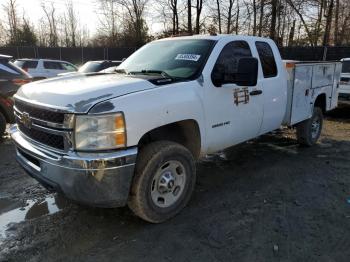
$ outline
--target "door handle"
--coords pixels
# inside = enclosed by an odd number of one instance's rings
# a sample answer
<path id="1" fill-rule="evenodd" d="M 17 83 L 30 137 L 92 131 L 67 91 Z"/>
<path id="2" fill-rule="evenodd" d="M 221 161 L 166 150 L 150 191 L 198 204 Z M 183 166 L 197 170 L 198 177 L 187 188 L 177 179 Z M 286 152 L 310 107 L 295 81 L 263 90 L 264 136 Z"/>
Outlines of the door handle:
<path id="1" fill-rule="evenodd" d="M 263 93 L 262 90 L 255 90 L 253 91 L 252 91 L 249 93 L 251 96 L 260 95 Z"/>

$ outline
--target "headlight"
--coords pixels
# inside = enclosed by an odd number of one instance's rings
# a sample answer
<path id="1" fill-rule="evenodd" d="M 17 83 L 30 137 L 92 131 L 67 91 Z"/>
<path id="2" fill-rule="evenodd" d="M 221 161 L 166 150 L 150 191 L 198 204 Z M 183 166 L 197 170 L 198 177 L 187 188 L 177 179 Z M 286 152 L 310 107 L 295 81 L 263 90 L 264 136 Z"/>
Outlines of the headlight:
<path id="1" fill-rule="evenodd" d="M 122 113 L 115 113 L 117 114 L 99 115 L 79 115 L 76 117 L 75 134 L 75 148 L 78 150 L 105 150 L 112 149 L 121 148 L 126 146 L 126 134 L 124 117 Z"/>

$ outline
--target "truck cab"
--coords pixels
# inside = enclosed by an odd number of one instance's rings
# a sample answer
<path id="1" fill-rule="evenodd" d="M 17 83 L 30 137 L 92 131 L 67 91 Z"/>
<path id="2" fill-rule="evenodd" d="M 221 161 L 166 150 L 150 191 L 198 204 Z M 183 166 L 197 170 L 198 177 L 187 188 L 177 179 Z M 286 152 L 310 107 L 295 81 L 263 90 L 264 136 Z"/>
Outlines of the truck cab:
<path id="1" fill-rule="evenodd" d="M 216 152 L 274 130 L 284 125 L 297 127 L 298 142 L 309 147 L 316 143 L 322 129 L 322 113 L 337 106 L 336 88 L 340 77 L 339 63 L 315 64 L 288 64 L 289 72 L 282 60 L 277 47 L 272 40 L 258 37 L 217 35 L 168 38 L 152 42 L 142 47 L 122 63 L 114 72 L 89 75 L 75 75 L 37 82 L 23 86 L 15 96 L 15 112 L 17 124 L 12 129 L 12 137 L 17 147 L 17 160 L 24 169 L 48 188 L 62 192 L 69 198 L 88 205 L 104 207 L 115 207 L 127 205 L 140 217 L 152 223 L 160 223 L 174 216 L 188 203 L 196 181 L 196 160 L 202 156 Z M 318 84 L 312 84 L 312 77 L 319 79 Z"/>

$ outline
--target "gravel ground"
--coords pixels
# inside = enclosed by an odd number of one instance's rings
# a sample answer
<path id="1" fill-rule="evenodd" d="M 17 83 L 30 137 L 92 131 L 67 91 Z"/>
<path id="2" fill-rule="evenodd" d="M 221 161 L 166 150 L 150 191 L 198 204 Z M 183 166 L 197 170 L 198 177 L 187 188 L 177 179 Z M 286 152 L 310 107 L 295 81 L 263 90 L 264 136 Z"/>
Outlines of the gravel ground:
<path id="1" fill-rule="evenodd" d="M 55 194 L 49 193 L 20 169 L 14 159 L 14 148 L 9 139 L 5 138 L 0 147 L 0 261 L 183 261 L 349 261 L 350 251 L 350 107 L 342 107 L 329 114 L 325 122 L 323 134 L 318 144 L 312 148 L 301 148 L 296 144 L 294 131 L 287 129 L 264 136 L 227 151 L 223 154 L 213 156 L 198 163 L 198 179 L 196 189 L 188 207 L 172 220 L 160 225 L 151 225 L 135 217 L 127 208 L 111 209 L 90 208 L 76 205 Z"/>

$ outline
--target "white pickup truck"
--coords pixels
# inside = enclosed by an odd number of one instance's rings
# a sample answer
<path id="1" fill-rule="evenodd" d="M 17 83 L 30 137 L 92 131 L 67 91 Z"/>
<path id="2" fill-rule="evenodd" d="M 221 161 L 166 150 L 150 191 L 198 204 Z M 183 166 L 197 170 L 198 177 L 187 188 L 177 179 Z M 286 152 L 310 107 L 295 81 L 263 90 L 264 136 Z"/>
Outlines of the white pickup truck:
<path id="1" fill-rule="evenodd" d="M 324 112 L 336 107 L 341 67 L 341 63 L 307 63 L 283 62 L 273 40 L 255 37 L 218 35 L 170 38 L 151 42 L 140 49 L 127 59 L 112 73 L 99 73 L 69 76 L 40 81 L 23 86 L 15 96 L 15 112 L 17 123 L 11 131 L 17 150 L 17 160 L 28 173 L 47 187 L 63 193 L 70 199 L 93 206 L 116 207 L 128 204 L 135 214 L 150 222 L 157 223 L 162 222 L 176 215 L 189 201 L 196 179 L 196 160 L 200 157 L 230 147 L 279 128 L 283 125 L 296 127 L 298 141 L 307 147 L 315 144 L 321 133 Z"/>

